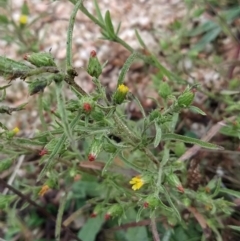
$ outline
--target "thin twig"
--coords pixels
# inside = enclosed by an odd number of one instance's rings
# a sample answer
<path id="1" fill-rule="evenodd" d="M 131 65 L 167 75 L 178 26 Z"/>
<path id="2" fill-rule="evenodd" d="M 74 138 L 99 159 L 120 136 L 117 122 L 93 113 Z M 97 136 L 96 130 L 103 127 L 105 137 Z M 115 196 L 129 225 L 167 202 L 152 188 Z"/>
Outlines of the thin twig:
<path id="1" fill-rule="evenodd" d="M 17 173 L 19 170 L 25 158 L 25 155 L 21 155 L 18 159 L 17 164 L 15 167 L 14 171 L 8 181 L 8 184 L 11 185 L 12 185 L 13 182 L 17 174 Z M 9 189 L 6 187 L 3 191 L 3 195 L 6 195 Z"/>
<path id="2" fill-rule="evenodd" d="M 160 241 L 160 239 L 159 234 L 157 229 L 156 220 L 154 216 L 152 219 L 151 217 L 151 230 L 153 235 L 154 241 Z"/>
<path id="3" fill-rule="evenodd" d="M 68 30 L 67 35 L 67 47 L 66 66 L 66 70 L 69 70 L 67 69 L 72 68 L 72 41 L 73 31 L 76 15 L 79 9 L 79 8 L 82 4 L 82 0 L 81 0 L 77 2 L 76 3 L 74 7 L 73 11 L 70 18 Z"/>
<path id="4" fill-rule="evenodd" d="M 46 209 L 38 204 L 30 198 L 19 191 L 10 185 L 5 182 L 1 177 L 0 179 L 0 184 L 1 184 L 6 188 L 7 188 L 15 194 L 19 196 L 21 199 L 27 202 L 31 205 L 35 207 L 39 210 L 40 210 L 43 215 L 50 219 L 56 224 L 56 222 L 55 217 L 50 214 Z M 78 241 L 83 241 L 77 237 L 70 229 L 66 227 L 62 224 L 61 223 L 61 227 L 71 235 L 71 237 Z"/>
<path id="5" fill-rule="evenodd" d="M 226 121 L 221 121 L 219 122 L 213 126 L 211 128 L 204 137 L 201 138 L 202 141 L 208 141 L 212 139 L 219 131 L 222 127 L 226 125 Z M 189 159 L 197 153 L 201 148 L 200 146 L 196 145 L 194 145 L 194 146 L 187 150 L 179 159 L 180 161 L 184 161 Z M 227 121 L 233 121 L 236 117 L 234 116 L 229 118 L 228 117 Z"/>

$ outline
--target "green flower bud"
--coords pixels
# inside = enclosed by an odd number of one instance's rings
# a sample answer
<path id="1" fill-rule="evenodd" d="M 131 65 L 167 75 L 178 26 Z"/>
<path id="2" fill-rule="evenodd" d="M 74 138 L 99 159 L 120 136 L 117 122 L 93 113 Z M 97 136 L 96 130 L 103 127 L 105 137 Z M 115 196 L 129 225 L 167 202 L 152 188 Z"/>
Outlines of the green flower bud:
<path id="1" fill-rule="evenodd" d="M 154 209 L 159 206 L 159 201 L 158 197 L 157 197 L 154 195 L 149 195 L 148 197 L 144 199 L 144 204 L 143 204 L 145 208 L 149 208 Z"/>
<path id="2" fill-rule="evenodd" d="M 93 49 L 93 51 L 91 51 L 89 60 L 87 70 L 87 72 L 90 76 L 98 78 L 101 75 L 102 71 L 102 67 L 96 55 L 96 53 Z"/>
<path id="3" fill-rule="evenodd" d="M 87 97 L 83 97 L 80 101 L 80 106 L 83 112 L 87 114 L 88 114 L 92 113 L 95 107 L 95 100 L 94 102 L 91 98 Z"/>
<path id="4" fill-rule="evenodd" d="M 8 169 L 12 166 L 13 162 L 13 159 L 9 158 L 8 159 L 4 159 L 0 161 L 0 173 Z"/>
<path id="5" fill-rule="evenodd" d="M 47 180 L 44 185 L 46 185 L 50 188 L 55 188 L 57 185 L 57 181 L 55 180 L 57 179 L 51 178 Z"/>
<path id="6" fill-rule="evenodd" d="M 18 134 L 20 130 L 19 129 L 18 127 L 15 127 L 13 130 L 9 131 L 6 132 L 6 136 L 8 139 L 12 139 L 14 136 Z"/>
<path id="7" fill-rule="evenodd" d="M 0 76 L 2 76 L 8 80 L 12 80 L 19 77 L 22 78 L 27 74 L 27 72 L 31 70 L 31 68 L 25 64 L 20 62 L 15 61 L 11 59 L 1 56 L 0 57 Z"/>
<path id="8" fill-rule="evenodd" d="M 69 171 L 69 175 L 71 178 L 75 177 L 77 173 L 77 169 L 75 168 L 71 168 Z"/>
<path id="9" fill-rule="evenodd" d="M 191 88 L 188 88 L 178 97 L 177 102 L 179 107 L 186 108 L 190 106 L 194 99 L 195 93 L 195 91 L 190 89 Z"/>
<path id="10" fill-rule="evenodd" d="M 190 199 L 187 197 L 186 197 L 182 199 L 182 202 L 185 207 L 189 207 L 191 204 L 191 199 Z"/>
<path id="11" fill-rule="evenodd" d="M 177 175 L 173 173 L 168 173 L 170 174 L 166 175 L 166 179 L 168 183 L 172 186 L 177 188 L 181 193 L 184 193 L 184 189 Z"/>
<path id="12" fill-rule="evenodd" d="M 104 116 L 103 112 L 99 111 L 94 111 L 91 113 L 91 117 L 95 120 L 98 121 L 102 121 L 104 119 L 105 115 Z"/>
<path id="13" fill-rule="evenodd" d="M 184 143 L 182 142 L 177 142 L 174 148 L 174 152 L 178 158 L 179 157 L 182 156 L 186 151 L 186 147 Z"/>
<path id="14" fill-rule="evenodd" d="M 176 217 L 172 215 L 167 217 L 167 222 L 168 220 L 169 225 L 173 226 L 177 225 L 178 221 Z"/>
<path id="15" fill-rule="evenodd" d="M 37 67 L 52 66 L 54 66 L 55 67 L 56 65 L 54 61 L 54 59 L 50 53 L 42 52 L 38 52 L 40 53 L 34 53 L 27 55 L 24 56 L 25 61 L 26 60 Z"/>
<path id="16" fill-rule="evenodd" d="M 40 92 L 43 92 L 46 86 L 50 84 L 49 83 L 47 79 L 45 78 L 40 78 L 42 79 L 37 79 L 34 81 L 29 83 L 28 86 L 28 90 L 30 95 L 33 95 Z"/>
<path id="17" fill-rule="evenodd" d="M 100 152 L 101 152 L 102 148 L 102 142 L 103 142 L 102 138 L 100 139 L 94 139 L 94 141 L 93 141 L 91 146 L 90 149 L 88 156 L 88 160 L 90 161 L 94 161 Z"/>
<path id="18" fill-rule="evenodd" d="M 158 92 L 160 96 L 164 99 L 167 99 L 168 96 L 171 95 L 172 92 L 170 86 L 167 84 L 169 83 L 163 82 L 160 84 L 159 91 L 160 92 Z"/>
<path id="19" fill-rule="evenodd" d="M 111 217 L 118 217 L 122 215 L 123 213 L 123 207 L 119 204 L 115 204 L 111 206 L 108 210 L 105 216 L 105 218 L 106 220 L 110 218 Z"/>
<path id="20" fill-rule="evenodd" d="M 128 87 L 123 84 L 120 84 L 117 89 L 113 96 L 113 100 L 115 104 L 122 104 L 125 99 L 127 94 L 129 91 Z"/>
<path id="21" fill-rule="evenodd" d="M 160 119 L 161 118 L 161 114 L 159 110 L 156 109 L 152 111 L 149 116 L 150 121 L 154 121 L 152 120 L 159 118 Z"/>
<path id="22" fill-rule="evenodd" d="M 101 213 L 102 213 L 103 207 L 103 205 L 101 204 L 97 204 L 99 205 L 96 205 L 91 215 L 92 218 L 94 218 Z"/>

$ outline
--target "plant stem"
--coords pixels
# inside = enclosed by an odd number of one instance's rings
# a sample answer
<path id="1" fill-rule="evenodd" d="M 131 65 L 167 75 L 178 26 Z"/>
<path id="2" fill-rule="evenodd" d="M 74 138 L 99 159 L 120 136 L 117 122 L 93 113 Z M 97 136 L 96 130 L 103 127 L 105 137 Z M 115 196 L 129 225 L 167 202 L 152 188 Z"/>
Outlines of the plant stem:
<path id="1" fill-rule="evenodd" d="M 68 30 L 67 35 L 67 40 L 66 53 L 67 51 L 66 58 L 66 70 L 72 68 L 72 39 L 73 31 L 76 15 L 79 9 L 79 8 L 82 4 L 82 0 L 81 0 L 77 2 L 76 3 L 74 7 L 73 11 L 70 18 Z"/>

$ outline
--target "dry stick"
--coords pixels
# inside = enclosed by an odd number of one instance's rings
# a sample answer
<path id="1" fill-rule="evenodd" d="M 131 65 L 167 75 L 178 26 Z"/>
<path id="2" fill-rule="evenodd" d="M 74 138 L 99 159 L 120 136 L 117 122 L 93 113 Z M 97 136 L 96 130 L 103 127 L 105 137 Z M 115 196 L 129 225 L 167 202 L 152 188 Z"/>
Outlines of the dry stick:
<path id="1" fill-rule="evenodd" d="M 87 204 L 85 205 L 73 213 L 66 219 L 64 220 L 63 225 L 66 227 L 70 225 L 71 223 L 72 222 L 79 216 L 87 209 L 91 207 L 91 204 Z"/>
<path id="2" fill-rule="evenodd" d="M 22 199 L 26 201 L 31 205 L 34 206 L 40 210 L 46 217 L 50 219 L 56 223 L 56 221 L 54 217 L 41 206 L 27 196 L 23 194 L 19 191 L 10 185 L 5 182 L 1 177 L 0 179 L 0 183 L 3 184 L 4 187 L 7 188 L 17 195 Z M 62 224 L 61 223 L 61 227 L 68 232 L 71 237 L 78 241 L 83 241 L 77 237 L 70 229 L 66 227 Z"/>
<path id="3" fill-rule="evenodd" d="M 222 127 L 226 125 L 226 121 L 221 121 L 219 122 L 213 126 L 211 128 L 204 137 L 201 138 L 202 141 L 209 141 L 212 137 L 216 135 Z M 180 161 L 184 161 L 191 158 L 193 156 L 201 149 L 201 147 L 197 145 L 194 145 L 194 146 L 187 150 L 179 159 Z M 234 116 L 229 118 L 228 117 L 227 121 L 233 121 L 236 117 Z"/>
<path id="4" fill-rule="evenodd" d="M 155 218 L 154 216 L 151 220 L 151 230 L 153 235 L 154 241 L 160 241 L 159 233 L 158 232 Z"/>
<path id="5" fill-rule="evenodd" d="M 17 173 L 19 170 L 25 158 L 25 155 L 21 155 L 18 159 L 17 164 L 15 167 L 14 171 L 8 181 L 8 184 L 11 185 L 12 185 L 13 182 L 17 174 Z M 6 187 L 3 191 L 3 194 L 6 195 L 9 189 L 7 188 Z"/>
<path id="6" fill-rule="evenodd" d="M 230 81 L 233 77 L 233 73 L 236 66 L 236 63 L 234 63 L 229 67 L 229 70 L 228 77 Z M 239 44 L 237 46 L 237 50 L 234 57 L 233 57 L 236 61 L 239 57 L 240 51 L 240 43 L 236 43 Z"/>

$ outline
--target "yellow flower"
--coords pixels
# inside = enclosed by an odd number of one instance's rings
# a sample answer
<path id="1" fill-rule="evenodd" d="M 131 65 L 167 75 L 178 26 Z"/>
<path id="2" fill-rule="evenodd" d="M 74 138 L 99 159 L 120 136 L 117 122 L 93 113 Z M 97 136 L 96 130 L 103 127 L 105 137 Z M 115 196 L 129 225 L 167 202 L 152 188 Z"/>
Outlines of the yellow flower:
<path id="1" fill-rule="evenodd" d="M 137 177 L 133 177 L 129 183 L 132 184 L 132 189 L 135 191 L 141 188 L 144 184 L 145 183 L 142 177 L 140 176 L 135 176 Z"/>
<path id="2" fill-rule="evenodd" d="M 20 131 L 18 127 L 16 127 L 12 130 L 15 135 Z"/>
<path id="3" fill-rule="evenodd" d="M 50 190 L 50 188 L 46 183 L 45 186 L 44 184 L 38 194 L 40 196 L 44 196 L 45 193 L 49 190 Z"/>
<path id="4" fill-rule="evenodd" d="M 26 15 L 21 15 L 19 19 L 19 23 L 23 25 L 25 25 L 26 24 L 28 20 L 28 16 Z"/>
<path id="5" fill-rule="evenodd" d="M 128 93 L 129 89 L 128 87 L 123 84 L 122 84 L 118 86 L 117 90 L 123 94 L 124 94 Z"/>

